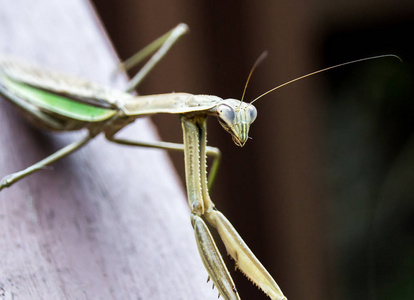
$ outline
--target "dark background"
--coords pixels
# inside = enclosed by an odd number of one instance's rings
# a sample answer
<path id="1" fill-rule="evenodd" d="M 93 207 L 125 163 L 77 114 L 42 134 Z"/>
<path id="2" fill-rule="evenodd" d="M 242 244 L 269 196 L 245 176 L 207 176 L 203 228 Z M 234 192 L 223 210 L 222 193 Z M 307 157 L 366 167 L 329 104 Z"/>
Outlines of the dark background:
<path id="1" fill-rule="evenodd" d="M 392 53 L 401 57 L 404 62 L 389 58 L 361 63 L 327 72 L 290 85 L 256 102 L 259 115 L 250 132 L 251 139 L 242 150 L 236 146 L 213 118 L 209 122 L 209 144 L 220 147 L 223 155 L 222 164 L 211 196 L 217 207 L 226 214 L 253 251 L 268 269 L 289 299 L 414 299 L 414 135 L 413 61 L 414 1 L 374 1 L 198 1 L 103 0 L 94 2 L 121 58 L 125 59 L 180 22 L 186 22 L 192 30 L 174 48 L 138 89 L 141 94 L 180 92 L 212 94 L 225 98 L 240 98 L 249 71 L 256 58 L 266 49 L 270 54 L 253 76 L 247 92 L 247 100 L 252 99 L 274 86 L 318 69 L 355 59 L 381 54 Z M 164 140 L 182 141 L 178 117 L 157 116 L 155 121 Z M 243 299 L 267 299 L 238 272 L 233 275 Z M 179 154 L 171 154 L 179 173 L 183 175 L 183 157 Z"/>

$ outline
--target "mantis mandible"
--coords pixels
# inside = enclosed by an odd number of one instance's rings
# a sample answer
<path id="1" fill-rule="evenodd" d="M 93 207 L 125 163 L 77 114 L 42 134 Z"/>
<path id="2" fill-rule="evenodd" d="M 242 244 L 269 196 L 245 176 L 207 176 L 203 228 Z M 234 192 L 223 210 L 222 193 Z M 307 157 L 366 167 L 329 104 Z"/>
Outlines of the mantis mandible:
<path id="1" fill-rule="evenodd" d="M 246 276 L 272 299 L 282 300 L 286 299 L 276 282 L 248 247 L 224 215 L 218 211 L 210 198 L 208 191 L 214 179 L 220 159 L 220 149 L 206 145 L 206 121 L 208 116 L 216 116 L 224 129 L 230 133 L 235 144 L 242 147 L 246 143 L 250 126 L 256 118 L 257 112 L 252 103 L 261 97 L 284 85 L 303 78 L 332 68 L 366 59 L 358 60 L 317 71 L 298 78 L 268 91 L 249 103 L 233 99 L 222 99 L 216 96 L 206 95 L 194 95 L 186 93 L 176 93 L 142 96 L 130 94 L 174 44 L 188 29 L 187 25 L 180 24 L 172 30 L 156 40 L 125 63 L 122 68 L 127 69 L 151 55 L 150 59 L 131 81 L 125 93 L 73 77 L 50 71 L 8 58 L 0 58 L 0 93 L 18 107 L 25 117 L 35 125 L 48 130 L 61 131 L 88 129 L 88 135 L 70 144 L 24 170 L 5 176 L 0 183 L 0 190 L 45 167 L 82 147 L 92 139 L 102 133 L 109 141 L 120 144 L 180 151 L 184 152 L 187 195 L 191 213 L 191 222 L 194 230 L 199 253 L 209 276 L 224 299 L 241 299 L 205 222 L 216 228 L 225 245 L 228 254 L 234 259 L 237 266 Z M 136 119 L 159 113 L 176 114 L 180 116 L 183 132 L 183 144 L 160 142 L 143 142 L 116 138 L 117 133 Z M 207 179 L 206 159 L 207 155 L 213 156 L 214 160 Z"/>

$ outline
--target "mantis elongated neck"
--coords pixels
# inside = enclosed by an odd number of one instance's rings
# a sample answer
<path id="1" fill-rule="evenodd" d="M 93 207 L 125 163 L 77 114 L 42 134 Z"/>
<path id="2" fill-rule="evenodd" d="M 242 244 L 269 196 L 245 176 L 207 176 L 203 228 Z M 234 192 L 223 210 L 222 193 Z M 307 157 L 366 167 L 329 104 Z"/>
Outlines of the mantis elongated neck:
<path id="1" fill-rule="evenodd" d="M 204 111 L 208 114 L 210 114 L 209 110 L 213 108 L 218 104 L 224 100 L 216 96 L 206 95 L 194 95 L 187 93 L 170 93 L 168 94 L 162 94 L 143 96 L 138 96 L 122 103 L 123 109 L 127 116 L 133 116 L 150 115 L 158 113 L 185 114 L 198 114 Z"/>

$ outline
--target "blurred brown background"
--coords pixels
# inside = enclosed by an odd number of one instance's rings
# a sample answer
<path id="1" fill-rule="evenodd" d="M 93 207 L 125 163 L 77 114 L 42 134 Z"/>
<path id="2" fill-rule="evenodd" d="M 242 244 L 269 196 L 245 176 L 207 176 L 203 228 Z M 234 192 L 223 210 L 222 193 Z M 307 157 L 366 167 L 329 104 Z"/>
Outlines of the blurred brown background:
<path id="1" fill-rule="evenodd" d="M 413 55 L 414 1 L 198 1 L 102 0 L 94 3 L 121 58 L 125 59 L 180 22 L 186 22 L 192 30 L 174 48 L 139 89 L 141 94 L 181 92 L 212 94 L 225 98 L 240 98 L 249 71 L 256 58 L 266 49 L 270 54 L 253 76 L 247 92 L 247 101 L 281 83 L 321 68 L 359 58 L 388 53 L 399 55 L 404 62 L 389 58 L 357 64 L 321 74 L 286 87 L 256 102 L 259 115 L 250 132 L 251 139 L 242 150 L 236 146 L 213 118 L 209 122 L 209 144 L 220 147 L 223 156 L 222 164 L 211 196 L 217 207 L 225 213 L 290 299 L 414 299 L 414 143 Z M 182 141 L 178 117 L 161 116 L 154 119 L 164 140 Z M 245 299 L 267 299 L 239 273 L 235 273 L 236 285 Z M 179 173 L 183 176 L 183 157 L 179 154 L 171 154 Z"/>

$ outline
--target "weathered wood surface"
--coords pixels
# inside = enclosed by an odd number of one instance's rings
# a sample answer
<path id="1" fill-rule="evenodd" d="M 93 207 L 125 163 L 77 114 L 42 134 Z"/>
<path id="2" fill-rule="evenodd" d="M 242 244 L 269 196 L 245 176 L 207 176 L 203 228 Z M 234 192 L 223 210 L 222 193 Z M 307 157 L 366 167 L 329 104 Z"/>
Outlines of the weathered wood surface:
<path id="1" fill-rule="evenodd" d="M 197 253 L 184 193 L 166 155 L 162 151 L 125 147 L 111 144 L 99 136 L 84 148 L 54 164 L 52 169 L 41 171 L 0 192 L 0 299 L 214 299 L 217 295 L 205 281 L 207 277 Z M 109 75 L 115 64 L 116 57 L 88 2 L 80 0 L 48 1 L 0 0 L 0 52 L 14 55 L 67 72 L 122 88 L 125 78 L 120 78 L 116 84 Z M 27 167 L 81 136 L 83 132 L 63 134 L 44 133 L 33 128 L 21 119 L 12 105 L 0 99 L 0 177 Z M 126 130 L 125 134 L 138 139 L 154 139 L 157 135 L 149 121 L 141 120 Z"/>

